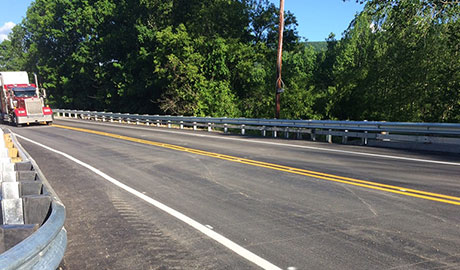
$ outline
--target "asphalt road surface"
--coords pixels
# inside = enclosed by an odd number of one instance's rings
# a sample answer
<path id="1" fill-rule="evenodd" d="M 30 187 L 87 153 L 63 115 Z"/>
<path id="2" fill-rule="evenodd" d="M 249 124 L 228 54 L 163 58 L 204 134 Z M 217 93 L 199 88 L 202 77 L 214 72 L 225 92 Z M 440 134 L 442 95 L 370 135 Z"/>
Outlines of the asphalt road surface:
<path id="1" fill-rule="evenodd" d="M 20 142 L 36 161 L 66 206 L 67 211 L 68 249 L 62 265 L 62 269 L 261 269 L 441 269 L 460 269 L 460 156 L 309 142 L 305 141 L 242 137 L 207 132 L 70 120 L 56 120 L 54 126 L 7 127 L 20 136 Z"/>

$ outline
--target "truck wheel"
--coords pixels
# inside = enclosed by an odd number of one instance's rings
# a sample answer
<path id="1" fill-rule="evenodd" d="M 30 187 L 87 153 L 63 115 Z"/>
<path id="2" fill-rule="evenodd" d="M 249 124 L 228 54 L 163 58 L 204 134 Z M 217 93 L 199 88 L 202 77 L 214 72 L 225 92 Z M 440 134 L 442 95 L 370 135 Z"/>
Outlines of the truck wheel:
<path id="1" fill-rule="evenodd" d="M 17 116 L 13 115 L 12 119 L 13 117 L 13 125 L 17 127 L 21 127 L 23 125 L 18 123 L 18 119 Z"/>

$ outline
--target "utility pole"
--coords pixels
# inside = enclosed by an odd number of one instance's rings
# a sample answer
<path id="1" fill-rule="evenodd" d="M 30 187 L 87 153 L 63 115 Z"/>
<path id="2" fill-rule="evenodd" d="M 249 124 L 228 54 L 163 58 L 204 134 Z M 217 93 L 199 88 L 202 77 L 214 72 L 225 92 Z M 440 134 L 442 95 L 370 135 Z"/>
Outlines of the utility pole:
<path id="1" fill-rule="evenodd" d="M 281 74 L 282 72 L 282 58 L 283 44 L 284 22 L 284 0 L 280 0 L 280 4 L 279 25 L 279 38 L 278 43 L 277 66 L 277 79 L 276 83 L 275 110 L 275 118 L 278 119 L 280 118 L 281 98 L 281 94 L 284 90 L 283 87 L 284 83 L 283 83 Z"/>

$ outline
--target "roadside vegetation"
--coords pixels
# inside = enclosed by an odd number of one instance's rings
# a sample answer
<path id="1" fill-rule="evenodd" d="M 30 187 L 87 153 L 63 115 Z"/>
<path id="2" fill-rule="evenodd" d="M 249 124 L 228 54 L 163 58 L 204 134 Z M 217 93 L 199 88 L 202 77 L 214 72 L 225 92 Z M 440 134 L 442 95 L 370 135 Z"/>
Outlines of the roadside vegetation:
<path id="1" fill-rule="evenodd" d="M 210 116 L 273 118 L 276 69 L 275 70 L 278 23 L 278 10 L 265 0 L 37 0 L 29 8 L 26 17 L 0 45 L 0 70 L 31 70 L 39 74 L 53 107 L 112 111 L 117 112 Z M 365 0 L 363 12 L 357 15 L 340 38 L 331 34 L 325 44 L 305 42 L 298 36 L 296 16 L 287 11 L 284 37 L 283 76 L 285 91 L 282 95 L 281 117 L 293 119 L 318 119 L 453 122 L 460 122 L 460 1 L 428 0 Z M 342 1 L 337 0 L 337 5 L 346 5 Z"/>

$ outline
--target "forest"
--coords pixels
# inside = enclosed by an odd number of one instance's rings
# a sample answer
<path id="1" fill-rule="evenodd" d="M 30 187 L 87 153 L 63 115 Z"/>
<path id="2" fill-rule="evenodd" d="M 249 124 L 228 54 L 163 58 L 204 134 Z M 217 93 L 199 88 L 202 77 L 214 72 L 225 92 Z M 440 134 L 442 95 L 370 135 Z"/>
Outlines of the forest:
<path id="1" fill-rule="evenodd" d="M 274 118 L 274 107 L 279 10 L 267 0 L 35 0 L 29 7 L 24 19 L 0 45 L 0 69 L 36 72 L 48 94 L 48 103 L 55 108 L 137 113 L 229 117 Z M 285 15 L 283 64 L 284 91 L 281 95 L 281 119 L 323 119 L 434 122 L 460 122 L 460 1 L 434 0 L 369 0 L 361 1 L 365 9 L 351 21 L 347 30 L 339 36 L 331 34 L 322 48 L 314 47 L 298 36 L 296 15 L 288 11 Z M 343 0 L 336 0 L 338 5 L 343 4 Z"/>

